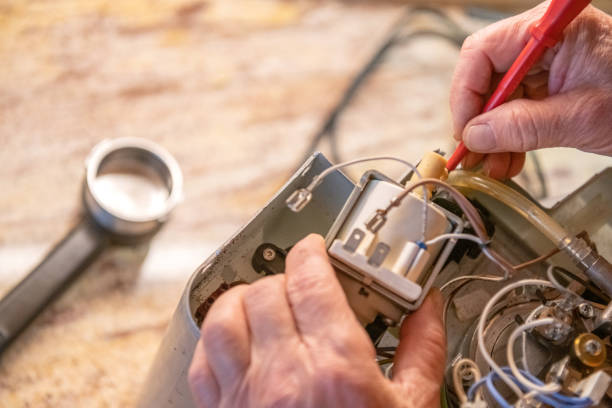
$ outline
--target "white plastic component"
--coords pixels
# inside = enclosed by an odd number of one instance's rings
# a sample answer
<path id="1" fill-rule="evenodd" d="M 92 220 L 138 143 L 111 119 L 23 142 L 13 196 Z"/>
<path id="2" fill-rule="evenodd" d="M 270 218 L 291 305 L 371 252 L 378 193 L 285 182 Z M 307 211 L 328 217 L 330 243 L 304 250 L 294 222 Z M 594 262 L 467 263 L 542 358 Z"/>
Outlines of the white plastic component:
<path id="1" fill-rule="evenodd" d="M 392 271 L 397 274 L 402 276 L 406 275 L 410 267 L 417 255 L 420 248 L 416 244 L 412 242 L 407 242 L 404 246 L 392 268 Z"/>
<path id="2" fill-rule="evenodd" d="M 422 230 L 423 200 L 410 193 L 402 202 L 401 205 L 388 213 L 385 225 L 375 234 L 375 238 L 369 249 L 373 249 L 380 242 L 387 244 L 390 250 L 381 266 L 393 271 L 406 242 L 415 242 L 422 239 Z M 378 209 L 386 207 L 390 201 L 404 191 L 402 187 L 386 181 L 376 180 L 371 180 L 366 185 L 358 200 L 354 205 L 335 238 L 346 242 L 354 231 L 358 229 L 365 231 L 365 224 Z M 450 232 L 452 227 L 443 211 L 430 203 L 427 208 L 427 216 L 426 241 L 439 235 Z M 432 257 L 431 261 L 436 257 L 445 244 L 441 242 L 427 247 Z M 431 263 L 430 261 L 424 269 L 428 269 Z M 364 240 L 370 238 L 366 236 Z"/>
<path id="3" fill-rule="evenodd" d="M 356 250 L 356 252 L 365 256 L 368 256 L 373 245 L 376 235 L 366 229 L 364 232 L 365 234 L 364 238 L 362 240 Z"/>
<path id="4" fill-rule="evenodd" d="M 409 302 L 413 302 L 420 298 L 422 290 L 421 286 L 401 276 L 382 266 L 377 267 L 368 263 L 368 259 L 365 255 L 354 252 L 345 251 L 342 240 L 336 239 L 332 244 L 328 252 L 337 259 L 363 274 L 361 280 L 368 285 L 374 282 L 399 296 Z"/>
<path id="5" fill-rule="evenodd" d="M 416 257 L 411 266 L 406 276 L 407 279 L 415 282 L 419 281 L 425 268 L 427 265 L 430 258 L 430 254 L 428 251 L 418 248 L 419 250 Z"/>
<path id="6" fill-rule="evenodd" d="M 612 377 L 602 370 L 600 370 L 592 374 L 578 383 L 575 392 L 584 398 L 589 398 L 593 401 L 594 405 L 598 405 L 603 397 L 606 393 L 612 381 Z"/>

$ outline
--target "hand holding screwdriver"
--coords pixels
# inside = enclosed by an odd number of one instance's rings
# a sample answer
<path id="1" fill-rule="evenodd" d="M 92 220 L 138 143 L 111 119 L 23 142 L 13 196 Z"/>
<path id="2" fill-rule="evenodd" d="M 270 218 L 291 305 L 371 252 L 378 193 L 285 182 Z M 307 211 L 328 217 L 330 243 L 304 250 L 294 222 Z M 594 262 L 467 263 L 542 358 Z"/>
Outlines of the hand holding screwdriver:
<path id="1" fill-rule="evenodd" d="M 612 17 L 592 7 L 585 9 L 563 33 L 564 37 L 559 46 L 545 50 L 557 41 L 570 19 L 568 15 L 576 15 L 588 2 L 584 0 L 571 2 L 558 0 L 552 2 L 545 17 L 541 19 L 546 3 L 522 14 L 499 22 L 474 34 L 464 43 L 454 77 L 451 92 L 451 107 L 456 138 L 463 141 L 472 152 L 465 156 L 464 167 L 472 167 L 484 159 L 484 171 L 494 178 L 505 178 L 515 176 L 523 166 L 525 151 L 544 147 L 569 146 L 592 152 L 612 155 L 612 139 L 609 132 L 612 108 Z M 484 109 L 485 113 L 478 115 L 496 72 L 508 72 Z M 448 169 L 453 169 L 464 155 L 460 150 L 449 162 Z M 502 104 L 513 91 L 522 98 Z M 563 12 L 568 4 L 573 8 L 572 13 Z M 525 76 L 531 67 L 530 75 Z"/>

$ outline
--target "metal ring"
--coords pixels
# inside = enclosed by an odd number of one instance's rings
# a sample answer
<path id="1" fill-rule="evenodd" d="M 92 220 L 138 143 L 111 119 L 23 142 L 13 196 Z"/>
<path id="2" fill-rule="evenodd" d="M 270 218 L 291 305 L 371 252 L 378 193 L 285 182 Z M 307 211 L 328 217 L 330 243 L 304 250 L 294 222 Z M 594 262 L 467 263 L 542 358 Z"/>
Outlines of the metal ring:
<path id="1" fill-rule="evenodd" d="M 120 139 L 104 140 L 94 147 L 86 161 L 86 171 L 83 192 L 83 197 L 86 208 L 96 223 L 113 234 L 130 237 L 146 235 L 156 231 L 167 219 L 169 214 L 182 198 L 182 174 L 177 162 L 169 152 L 149 140 L 138 138 L 118 138 Z M 168 191 L 167 198 L 159 208 L 140 214 L 124 214 L 108 206 L 103 197 L 95 188 L 96 180 L 100 174 L 105 168 L 120 164 L 128 166 L 137 163 L 141 169 L 152 172 L 163 181 Z"/>

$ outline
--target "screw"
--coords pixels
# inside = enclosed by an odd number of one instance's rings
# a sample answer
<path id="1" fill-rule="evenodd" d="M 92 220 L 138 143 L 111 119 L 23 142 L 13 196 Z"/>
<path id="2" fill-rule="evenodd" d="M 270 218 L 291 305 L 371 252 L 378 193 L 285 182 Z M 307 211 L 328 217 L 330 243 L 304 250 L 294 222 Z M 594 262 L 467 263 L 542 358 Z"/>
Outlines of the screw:
<path id="1" fill-rule="evenodd" d="M 589 319 L 593 317 L 594 313 L 593 308 L 590 304 L 586 303 L 581 303 L 578 307 L 578 311 L 580 315 L 584 318 Z"/>
<path id="2" fill-rule="evenodd" d="M 584 349 L 586 353 L 592 356 L 598 356 L 602 351 L 602 345 L 597 341 L 593 339 L 588 339 L 584 345 Z"/>
<path id="3" fill-rule="evenodd" d="M 270 248 L 265 248 L 263 251 L 262 255 L 264 260 L 269 262 L 274 260 L 276 256 L 276 252 L 274 249 Z"/>
<path id="4" fill-rule="evenodd" d="M 383 317 L 382 321 L 383 321 L 384 324 L 390 327 L 394 327 L 396 324 L 397 323 L 393 320 L 387 317 Z"/>

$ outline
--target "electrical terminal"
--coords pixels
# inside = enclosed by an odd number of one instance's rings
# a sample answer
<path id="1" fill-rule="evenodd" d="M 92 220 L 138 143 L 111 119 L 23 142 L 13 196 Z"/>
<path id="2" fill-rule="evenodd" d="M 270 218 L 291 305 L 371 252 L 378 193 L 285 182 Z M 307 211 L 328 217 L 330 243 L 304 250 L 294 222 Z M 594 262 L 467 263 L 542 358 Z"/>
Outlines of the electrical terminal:
<path id="1" fill-rule="evenodd" d="M 309 189 L 305 188 L 301 188 L 294 191 L 289 197 L 286 201 L 287 207 L 294 212 L 298 213 L 304 209 L 312 199 L 312 193 Z"/>

